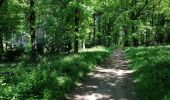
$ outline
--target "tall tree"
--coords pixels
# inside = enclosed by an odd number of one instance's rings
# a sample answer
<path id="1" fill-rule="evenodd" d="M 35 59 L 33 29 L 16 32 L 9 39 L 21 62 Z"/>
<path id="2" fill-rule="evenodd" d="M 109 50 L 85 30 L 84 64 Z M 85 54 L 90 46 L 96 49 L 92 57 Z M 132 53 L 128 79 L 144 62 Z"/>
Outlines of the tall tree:
<path id="1" fill-rule="evenodd" d="M 1 62 L 3 51 L 4 51 L 3 46 L 3 35 L 1 30 L 0 31 L 0 60 Z M 0 5 L 0 9 L 3 9 L 1 7 L 2 7 L 4 0 L 0 0 Z M 0 25 L 0 29 L 3 29 L 1 28 L 4 26 Z"/>
<path id="2" fill-rule="evenodd" d="M 78 7 L 77 7 L 75 11 L 75 35 L 74 48 L 74 52 L 77 53 L 78 53 L 79 45 L 79 39 L 78 41 L 79 37 L 78 39 L 79 27 L 79 15 L 80 11 Z"/>
<path id="3" fill-rule="evenodd" d="M 36 43 L 35 38 L 36 40 L 36 36 L 35 33 L 36 35 L 36 30 L 35 26 L 36 22 L 36 17 L 35 4 L 35 0 L 30 0 L 30 14 L 29 19 L 30 27 L 31 41 L 32 48 L 31 53 L 31 59 L 34 63 L 36 60 Z"/>
<path id="4" fill-rule="evenodd" d="M 93 45 L 96 45 L 96 14 L 94 12 L 93 17 Z"/>

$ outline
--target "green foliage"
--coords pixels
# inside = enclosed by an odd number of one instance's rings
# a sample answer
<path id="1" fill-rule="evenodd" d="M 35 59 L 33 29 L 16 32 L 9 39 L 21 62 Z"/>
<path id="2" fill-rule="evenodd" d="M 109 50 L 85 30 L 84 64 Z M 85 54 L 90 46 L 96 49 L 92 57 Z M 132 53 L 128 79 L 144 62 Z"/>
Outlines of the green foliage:
<path id="1" fill-rule="evenodd" d="M 42 61 L 38 64 L 31 65 L 24 62 L 15 63 L 9 64 L 0 64 L 0 95 L 0 99 L 16 100 L 27 99 L 39 99 L 48 100 L 57 99 L 61 100 L 64 98 L 64 94 L 71 91 L 75 85 L 76 82 L 81 80 L 85 77 L 87 73 L 91 71 L 95 66 L 98 63 L 103 59 L 109 54 L 110 54 L 110 49 L 109 49 L 102 47 L 97 47 L 83 51 L 78 54 L 62 55 L 55 56 L 55 55 L 47 57 L 43 57 Z"/>
<path id="2" fill-rule="evenodd" d="M 134 70 L 135 70 L 134 77 L 135 75 L 135 81 L 138 91 L 139 94 L 141 98 L 141 100 L 169 100 L 170 98 L 170 72 L 169 74 L 170 70 L 170 47 L 168 46 L 160 46 L 156 47 L 156 46 L 154 47 L 146 47 L 130 48 L 126 49 L 126 54 L 130 61 L 130 68 Z"/>
<path id="3" fill-rule="evenodd" d="M 30 8 L 30 2 L 23 0 L 9 0 L 3 2 L 0 6 L 0 19 L 0 43 L 3 49 L 8 49 L 10 46 L 3 47 L 5 43 L 12 40 L 16 40 L 20 37 L 19 32 L 25 32 L 28 38 L 27 45 L 32 38 L 37 43 L 38 53 L 41 48 L 42 49 L 46 49 L 46 53 L 63 52 L 71 52 L 74 47 L 74 43 L 77 39 L 80 50 L 85 44 L 89 47 L 96 45 L 101 45 L 110 46 L 114 45 L 129 46 L 149 45 L 162 44 L 166 44 L 170 43 L 168 39 L 170 37 L 169 32 L 169 23 L 170 17 L 169 8 L 169 0 L 137 0 L 131 0 L 127 1 L 121 0 L 108 0 L 104 1 L 98 0 L 47 0 L 41 0 L 35 1 L 34 7 Z M 30 33 L 30 18 L 31 9 L 35 11 L 35 25 L 33 25 L 35 29 L 35 39 Z M 75 24 L 75 17 L 78 15 L 78 25 Z M 78 8 L 78 14 L 75 13 Z M 4 53 L 3 50 L 1 50 L 1 53 Z M 44 31 L 39 32 L 40 29 Z M 74 31 L 77 30 L 78 27 L 78 32 Z M 27 51 L 31 50 L 29 48 Z"/>
<path id="4" fill-rule="evenodd" d="M 19 45 L 19 40 L 21 40 L 21 33 L 24 33 L 25 45 L 24 56 L 28 56 L 32 53 L 32 61 L 36 63 L 36 58 L 40 58 L 43 62 L 33 65 L 29 65 L 28 62 L 20 63 L 14 62 L 13 64 L 2 64 L 0 81 L 1 83 L 0 98 L 13 99 L 23 99 L 27 98 L 31 99 L 36 98 L 42 98 L 51 99 L 51 97 L 59 98 L 63 96 L 64 93 L 72 88 L 73 84 L 87 73 L 91 69 L 93 65 L 100 61 L 101 58 L 105 56 L 106 51 L 99 51 L 104 48 L 98 50 L 82 52 L 78 54 L 72 55 L 73 50 L 77 51 L 85 48 L 85 46 L 90 47 L 98 45 L 111 46 L 117 46 L 122 47 L 127 46 L 138 46 L 143 45 L 147 46 L 151 45 L 166 44 L 170 44 L 170 0 L 32 0 L 32 5 L 29 0 L 0 0 L 0 62 L 10 61 L 9 56 L 16 55 L 16 52 L 12 52 L 12 46 Z M 134 61 L 135 69 L 141 69 L 148 65 L 147 71 L 148 77 L 141 75 L 142 85 L 138 87 L 146 87 L 142 90 L 147 90 L 147 83 L 142 83 L 142 82 L 149 77 L 154 77 L 152 83 L 156 82 L 161 92 L 158 93 L 152 92 L 155 96 L 169 98 L 162 94 L 166 94 L 166 90 L 162 90 L 169 84 L 162 79 L 158 77 L 164 74 L 169 74 L 165 71 L 170 69 L 167 67 L 163 70 L 158 66 L 156 64 L 165 66 L 170 63 L 163 61 L 169 59 L 168 52 L 160 51 L 162 48 L 150 48 L 146 48 L 146 51 L 141 48 L 137 49 L 131 48 L 127 51 L 128 55 L 138 61 Z M 44 57 L 43 54 L 53 55 L 58 52 L 58 56 L 51 57 Z M 143 51 L 136 55 L 131 55 L 134 51 L 136 54 L 139 50 Z M 151 91 L 155 87 L 150 86 L 147 91 Z M 59 56 L 63 53 L 68 53 L 68 56 Z M 146 94 L 146 97 L 153 99 L 151 95 Z M 23 62 L 23 59 L 18 59 L 19 62 Z M 22 56 L 13 57 L 17 58 L 22 58 Z M 167 56 L 163 54 L 167 52 Z M 136 58 L 140 55 L 140 59 Z M 33 51 L 31 52 L 31 46 Z M 151 71 L 155 69 L 155 71 Z M 149 73 L 149 71 L 153 72 Z"/>

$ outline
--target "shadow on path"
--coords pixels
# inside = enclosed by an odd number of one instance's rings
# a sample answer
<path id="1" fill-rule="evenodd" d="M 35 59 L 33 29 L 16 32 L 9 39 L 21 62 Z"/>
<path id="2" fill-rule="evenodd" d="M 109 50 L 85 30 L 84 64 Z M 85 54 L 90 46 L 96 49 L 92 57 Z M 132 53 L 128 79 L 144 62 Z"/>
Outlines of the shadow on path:
<path id="1" fill-rule="evenodd" d="M 133 86 L 132 72 L 133 72 L 132 70 L 128 70 L 128 60 L 127 62 L 124 58 L 124 54 L 122 50 L 118 49 L 108 58 L 103 61 L 101 65 L 97 66 L 97 68 L 91 73 L 89 75 L 83 84 L 79 83 L 77 87 L 73 93 L 66 96 L 67 100 L 138 100 L 136 96 L 135 90 Z"/>

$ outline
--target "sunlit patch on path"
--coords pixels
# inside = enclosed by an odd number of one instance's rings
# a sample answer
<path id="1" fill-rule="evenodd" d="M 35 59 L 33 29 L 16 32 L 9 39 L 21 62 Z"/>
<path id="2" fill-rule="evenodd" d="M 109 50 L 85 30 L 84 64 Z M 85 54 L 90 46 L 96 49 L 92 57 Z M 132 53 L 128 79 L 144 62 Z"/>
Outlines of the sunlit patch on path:
<path id="1" fill-rule="evenodd" d="M 65 97 L 69 100 L 138 100 L 136 94 L 134 90 L 132 75 L 132 73 L 133 71 L 128 69 L 128 61 L 125 60 L 123 51 L 119 49 L 120 50 L 116 50 L 110 57 L 103 61 L 101 65 L 97 66 L 97 68 L 91 73 L 89 75 L 85 81 L 84 83 L 78 84 L 77 88 L 76 89 L 72 94 L 69 94 Z"/>

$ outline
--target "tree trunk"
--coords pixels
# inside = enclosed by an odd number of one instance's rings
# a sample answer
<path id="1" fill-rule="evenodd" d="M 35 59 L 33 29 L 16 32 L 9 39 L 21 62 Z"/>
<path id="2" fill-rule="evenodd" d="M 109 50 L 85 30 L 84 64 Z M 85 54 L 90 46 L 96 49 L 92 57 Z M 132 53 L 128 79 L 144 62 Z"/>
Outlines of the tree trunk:
<path id="1" fill-rule="evenodd" d="M 75 53 L 78 53 L 79 45 L 78 35 L 79 31 L 79 8 L 77 8 L 75 12 L 75 37 L 74 50 Z"/>
<path id="2" fill-rule="evenodd" d="M 3 36 L 4 35 L 0 34 L 0 62 L 2 60 L 2 56 L 4 51 L 3 42 Z"/>
<path id="3" fill-rule="evenodd" d="M 107 36 L 108 40 L 107 46 L 110 47 L 112 43 L 110 42 L 112 41 L 111 38 L 111 34 L 112 26 L 109 20 L 109 23 L 107 25 L 107 32 L 108 36 L 107 34 L 108 38 Z"/>
<path id="4" fill-rule="evenodd" d="M 138 41 L 137 37 L 133 37 L 133 46 L 137 47 L 139 45 L 138 42 Z M 132 23 L 132 34 L 134 34 L 136 30 L 134 23 Z"/>
<path id="5" fill-rule="evenodd" d="M 8 43 L 7 42 L 5 43 L 5 52 L 7 52 L 8 51 Z M 7 40 L 6 40 L 7 41 Z"/>
<path id="6" fill-rule="evenodd" d="M 0 0 L 0 7 L 4 4 L 2 3 L 6 0 Z"/>
<path id="7" fill-rule="evenodd" d="M 36 44 L 35 37 L 36 39 L 35 32 L 36 34 L 35 27 L 36 16 L 34 8 L 35 6 L 35 1 L 34 0 L 30 0 L 30 26 L 31 40 L 32 49 L 31 54 L 31 60 L 34 62 L 36 62 Z"/>
<path id="8" fill-rule="evenodd" d="M 126 25 L 122 28 L 124 28 L 125 37 L 124 38 L 124 46 L 127 47 L 129 46 L 129 42 L 128 29 L 127 25 Z M 129 10 L 128 9 L 127 4 L 128 4 L 126 0 L 125 11 Z M 126 15 L 124 15 L 124 19 L 127 24 L 127 19 Z"/>
<path id="9" fill-rule="evenodd" d="M 83 50 L 87 49 L 86 48 L 86 42 L 84 38 L 83 40 L 83 44 L 82 42 Z"/>
<path id="10" fill-rule="evenodd" d="M 129 40 L 128 33 L 128 29 L 126 25 L 124 28 L 125 37 L 124 46 L 127 47 L 129 46 Z"/>
<path id="11" fill-rule="evenodd" d="M 166 43 L 170 44 L 170 34 L 167 35 Z"/>
<path id="12" fill-rule="evenodd" d="M 72 43 L 70 35 L 70 30 L 68 33 L 68 40 L 67 44 L 68 48 L 67 52 L 70 53 L 72 49 Z"/>
<path id="13" fill-rule="evenodd" d="M 137 19 L 138 15 L 136 18 L 136 12 L 132 12 L 130 18 L 132 21 L 138 20 Z M 132 34 L 134 34 L 136 30 L 135 31 L 135 26 L 134 22 L 130 23 L 133 24 L 131 26 L 131 30 Z M 132 45 L 135 46 L 136 46 L 136 37 L 133 37 L 132 40 Z M 136 5 L 137 1 L 136 0 L 132 0 L 132 7 Z"/>
<path id="14" fill-rule="evenodd" d="M 3 53 L 4 53 L 3 40 L 3 36 L 1 32 L 0 34 L 0 61 L 1 63 Z M 0 0 L 0 7 L 2 7 L 3 4 L 5 0 Z M 0 9 L 1 9 L 1 8 L 0 8 Z"/>
<path id="15" fill-rule="evenodd" d="M 149 44 L 150 40 L 150 34 L 149 36 L 150 32 L 149 30 L 146 31 L 145 40 L 145 46 L 149 46 L 150 42 Z"/>
<path id="16" fill-rule="evenodd" d="M 97 45 L 96 44 L 96 24 L 95 21 L 96 23 L 95 19 L 96 21 L 96 16 L 97 15 L 93 14 L 93 46 Z"/>
<path id="17" fill-rule="evenodd" d="M 106 19 L 104 22 L 104 46 L 107 46 L 107 30 Z"/>

